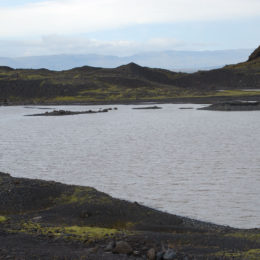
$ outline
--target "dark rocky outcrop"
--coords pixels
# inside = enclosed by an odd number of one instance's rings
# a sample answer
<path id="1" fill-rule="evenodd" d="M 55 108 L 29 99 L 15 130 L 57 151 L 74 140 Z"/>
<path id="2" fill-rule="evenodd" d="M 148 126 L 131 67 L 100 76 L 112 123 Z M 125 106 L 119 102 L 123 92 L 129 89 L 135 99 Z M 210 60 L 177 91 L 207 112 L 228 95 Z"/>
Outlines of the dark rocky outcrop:
<path id="1" fill-rule="evenodd" d="M 132 109 L 139 110 L 144 110 L 157 109 L 162 109 L 162 107 L 154 106 L 151 106 L 147 107 L 137 107 Z"/>
<path id="2" fill-rule="evenodd" d="M 128 245 L 130 244 L 124 241 L 118 241 L 116 244 L 114 249 L 113 250 L 114 253 L 121 254 L 131 254 L 133 251 L 132 247 L 130 246 L 132 245 Z"/>
<path id="3" fill-rule="evenodd" d="M 249 61 L 256 60 L 254 59 L 260 58 L 260 45 L 249 57 L 248 61 Z"/>
<path id="4" fill-rule="evenodd" d="M 199 108 L 199 110 L 205 110 L 224 111 L 251 111 L 260 110 L 260 102 L 256 101 L 228 101 L 230 102 L 225 102 L 213 104 L 207 107 Z"/>
<path id="5" fill-rule="evenodd" d="M 47 112 L 38 114 L 26 115 L 29 116 L 58 116 L 73 115 L 84 114 L 88 114 L 103 113 L 113 109 L 100 109 L 102 110 L 95 111 L 91 110 L 85 111 L 76 111 L 60 110 L 54 110 L 51 112 Z"/>

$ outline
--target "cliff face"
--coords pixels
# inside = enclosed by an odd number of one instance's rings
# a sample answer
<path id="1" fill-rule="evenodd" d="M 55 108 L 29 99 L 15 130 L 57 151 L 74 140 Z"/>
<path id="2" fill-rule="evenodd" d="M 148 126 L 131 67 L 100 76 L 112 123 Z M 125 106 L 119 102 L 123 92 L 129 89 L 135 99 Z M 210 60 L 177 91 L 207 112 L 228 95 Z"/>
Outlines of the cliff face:
<path id="1" fill-rule="evenodd" d="M 256 60 L 254 59 L 260 58 L 260 45 L 249 57 L 248 61 L 249 61 Z"/>

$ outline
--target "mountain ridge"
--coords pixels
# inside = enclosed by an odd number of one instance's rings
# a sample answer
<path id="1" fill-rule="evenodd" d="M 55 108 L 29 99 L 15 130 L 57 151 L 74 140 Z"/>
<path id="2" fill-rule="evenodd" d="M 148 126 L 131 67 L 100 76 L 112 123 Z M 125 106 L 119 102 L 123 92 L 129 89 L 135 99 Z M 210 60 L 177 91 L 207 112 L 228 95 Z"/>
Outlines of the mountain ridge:
<path id="1" fill-rule="evenodd" d="M 232 64 L 245 61 L 253 50 L 249 49 L 240 49 L 236 50 L 208 51 L 173 51 L 151 52 L 145 52 L 129 56 L 122 57 L 109 55 L 88 54 L 76 55 L 67 54 L 61 55 L 39 56 L 33 56 L 12 58 L 0 57 L 0 65 L 4 65 L 16 68 L 25 68 L 29 69 L 31 68 L 35 69 L 44 68 L 57 71 L 66 70 L 87 65 L 93 67 L 114 68 L 132 62 L 139 64 L 141 66 L 161 68 L 175 71 L 190 72 L 194 72 L 200 70 L 207 70 L 222 67 L 227 64 Z"/>
<path id="2" fill-rule="evenodd" d="M 7 100 L 12 104 L 28 103 L 65 104 L 97 102 L 115 102 L 151 101 L 175 100 L 182 98 L 198 98 L 243 97 L 253 97 L 260 98 L 260 91 L 251 91 L 250 89 L 260 89 L 260 60 L 257 56 L 255 59 L 233 65 L 228 65 L 222 68 L 209 71 L 200 71 L 192 74 L 184 73 L 177 73 L 166 69 L 144 67 L 132 62 L 113 68 L 106 68 L 85 66 L 62 71 L 53 71 L 45 69 L 13 69 L 5 66 L 0 68 L 0 100 Z"/>

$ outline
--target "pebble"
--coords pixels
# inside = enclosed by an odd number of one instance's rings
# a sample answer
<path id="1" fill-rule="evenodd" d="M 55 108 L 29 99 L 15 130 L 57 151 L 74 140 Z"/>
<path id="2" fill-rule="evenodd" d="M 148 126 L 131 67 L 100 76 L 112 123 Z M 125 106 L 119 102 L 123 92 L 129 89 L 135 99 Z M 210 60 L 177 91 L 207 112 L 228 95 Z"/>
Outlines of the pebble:
<path id="1" fill-rule="evenodd" d="M 174 260 L 176 256 L 177 255 L 175 251 L 171 249 L 168 249 L 163 255 L 163 260 Z"/>
<path id="2" fill-rule="evenodd" d="M 33 218 L 32 217 L 32 221 L 37 222 L 41 220 L 42 218 L 42 216 L 37 216 Z"/>
<path id="3" fill-rule="evenodd" d="M 155 260 L 156 258 L 156 252 L 154 248 L 152 248 L 148 250 L 147 253 L 147 259 L 150 260 Z"/>
<path id="4" fill-rule="evenodd" d="M 93 254 L 97 253 L 97 252 L 99 248 L 97 245 L 96 247 L 92 248 L 91 248 L 87 251 L 91 254 Z"/>
<path id="5" fill-rule="evenodd" d="M 116 244 L 115 241 L 110 241 L 107 246 L 106 245 L 105 251 L 111 251 L 115 248 Z"/>
<path id="6" fill-rule="evenodd" d="M 163 258 L 164 252 L 158 252 L 156 256 L 156 260 L 162 260 Z"/>
<path id="7" fill-rule="evenodd" d="M 126 242 L 124 241 L 118 241 L 120 242 L 116 242 L 116 245 L 114 249 L 113 248 L 113 253 L 124 254 L 131 254 L 133 251 L 132 247 Z"/>

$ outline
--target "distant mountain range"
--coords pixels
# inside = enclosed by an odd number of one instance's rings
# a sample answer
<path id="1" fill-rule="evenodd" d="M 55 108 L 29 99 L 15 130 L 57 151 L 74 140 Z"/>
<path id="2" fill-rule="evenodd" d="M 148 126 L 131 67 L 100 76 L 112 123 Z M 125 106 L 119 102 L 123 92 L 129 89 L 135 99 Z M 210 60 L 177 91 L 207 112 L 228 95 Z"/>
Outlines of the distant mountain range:
<path id="1" fill-rule="evenodd" d="M 60 71 L 61 70 L 68 70 L 77 67 L 86 66 L 109 68 L 113 68 L 133 62 L 139 65 L 156 68 L 161 68 L 175 71 L 190 72 L 194 72 L 200 70 L 208 70 L 222 67 L 227 64 L 233 64 L 245 61 L 253 50 L 251 49 L 239 49 L 237 50 L 202 51 L 174 51 L 152 52 L 146 52 L 126 57 L 108 56 L 94 54 L 74 55 L 70 55 L 66 54 L 62 55 L 39 56 L 20 57 L 16 58 L 0 57 L 0 66 L 8 66 L 14 68 L 36 69 L 43 68 Z"/>

